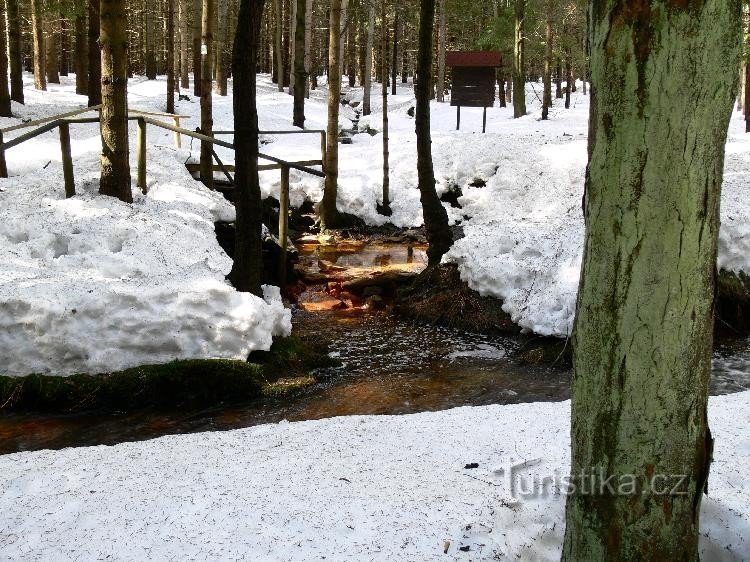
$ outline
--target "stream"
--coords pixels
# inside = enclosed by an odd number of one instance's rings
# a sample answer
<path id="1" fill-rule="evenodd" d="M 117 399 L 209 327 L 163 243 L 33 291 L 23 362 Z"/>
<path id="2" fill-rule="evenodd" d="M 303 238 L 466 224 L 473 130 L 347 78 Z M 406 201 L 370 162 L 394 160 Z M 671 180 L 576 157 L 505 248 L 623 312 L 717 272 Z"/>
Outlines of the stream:
<path id="1" fill-rule="evenodd" d="M 342 415 L 403 414 L 464 406 L 564 400 L 569 398 L 570 371 L 556 366 L 520 364 L 513 355 L 524 344 L 521 338 L 491 336 L 415 323 L 393 316 L 389 311 L 354 305 L 344 309 L 323 306 L 331 300 L 323 285 L 309 287 L 300 297 L 300 305 L 293 310 L 293 329 L 296 334 L 312 335 L 330 343 L 331 355 L 342 363 L 317 373 L 321 381 L 299 397 L 191 411 L 75 414 L 68 415 L 12 414 L 0 417 L 0 454 L 29 450 L 56 449 L 72 446 L 106 445 L 154 438 L 162 435 L 235 429 L 259 424 L 316 419 Z M 422 267 L 426 259 L 424 248 L 402 244 L 355 244 L 341 247 L 301 246 L 301 262 L 305 268 L 314 268 L 320 263 L 352 268 Z M 711 394 L 724 394 L 750 389 L 750 337 L 722 342 L 715 352 Z"/>

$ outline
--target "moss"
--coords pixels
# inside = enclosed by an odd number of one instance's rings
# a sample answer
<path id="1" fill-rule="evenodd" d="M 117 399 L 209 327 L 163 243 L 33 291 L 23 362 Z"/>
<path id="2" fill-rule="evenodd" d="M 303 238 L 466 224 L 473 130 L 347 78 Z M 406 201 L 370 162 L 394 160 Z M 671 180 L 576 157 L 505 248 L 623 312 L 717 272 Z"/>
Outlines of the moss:
<path id="1" fill-rule="evenodd" d="M 0 411 L 73 412 L 91 410 L 119 411 L 149 408 L 164 409 L 183 407 L 207 407 L 222 403 L 240 403 L 270 396 L 288 396 L 317 382 L 310 374 L 313 370 L 333 364 L 334 360 L 328 357 L 322 344 L 311 345 L 295 337 L 277 339 L 270 352 L 252 354 L 250 362 L 230 360 L 185 360 L 153 365 L 145 365 L 118 372 L 99 374 L 78 374 L 66 377 L 38 374 L 21 377 L 0 376 Z"/>

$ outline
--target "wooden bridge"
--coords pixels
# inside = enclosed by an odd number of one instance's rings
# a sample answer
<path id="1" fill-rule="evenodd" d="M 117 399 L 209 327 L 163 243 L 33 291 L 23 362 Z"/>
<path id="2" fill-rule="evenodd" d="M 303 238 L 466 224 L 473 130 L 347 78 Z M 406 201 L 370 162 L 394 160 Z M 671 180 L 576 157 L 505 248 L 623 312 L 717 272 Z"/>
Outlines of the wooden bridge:
<path id="1" fill-rule="evenodd" d="M 5 151 L 57 128 L 59 135 L 65 192 L 66 197 L 70 198 L 76 194 L 70 135 L 70 124 L 99 123 L 102 116 L 80 117 L 83 113 L 101 111 L 101 104 L 0 129 L 0 178 L 8 178 Z M 202 133 L 198 130 L 192 131 L 180 126 L 181 120 L 190 118 L 189 116 L 129 109 L 128 121 L 137 121 L 136 151 L 137 157 L 136 185 L 143 193 L 147 194 L 147 126 L 153 126 L 173 132 L 176 147 L 181 148 L 183 135 L 211 144 L 215 163 L 212 167 L 213 172 L 222 172 L 228 178 L 231 190 L 235 179 L 230 175 L 234 170 L 234 165 L 226 165 L 221 161 L 213 147 L 218 145 L 233 150 L 233 144 Z M 321 158 L 317 160 L 288 161 L 259 152 L 259 159 L 271 162 L 259 166 L 259 171 L 281 169 L 279 224 L 279 245 L 281 249 L 279 268 L 280 279 L 286 279 L 286 263 L 289 204 L 289 190 L 290 170 L 294 169 L 318 177 L 326 177 L 323 168 L 326 152 L 326 130 L 286 130 L 282 131 L 259 131 L 259 134 L 285 135 L 298 134 L 313 134 L 320 135 Z M 5 134 L 32 127 L 37 127 L 6 141 Z M 201 165 L 190 163 L 186 165 L 189 172 L 199 171 Z M 234 135 L 234 131 L 214 131 L 213 135 L 221 136 Z M 174 125 L 159 119 L 170 119 Z M 313 169 L 319 165 L 321 170 Z"/>

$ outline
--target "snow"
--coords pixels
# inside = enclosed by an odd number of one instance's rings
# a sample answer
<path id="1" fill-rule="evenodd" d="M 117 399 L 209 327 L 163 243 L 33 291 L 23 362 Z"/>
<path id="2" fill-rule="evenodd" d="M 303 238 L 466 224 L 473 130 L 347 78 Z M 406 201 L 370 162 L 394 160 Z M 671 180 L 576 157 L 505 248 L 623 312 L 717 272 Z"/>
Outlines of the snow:
<path id="1" fill-rule="evenodd" d="M 291 329 L 290 311 L 283 308 L 278 288 L 266 287 L 265 299 L 235 291 L 224 279 L 232 264 L 215 239 L 213 221 L 234 219 L 234 207 L 221 196 L 191 179 L 183 164 L 190 153 L 173 149 L 171 132 L 153 130 L 149 138 L 148 196 L 143 196 L 135 186 L 133 206 L 98 194 L 99 152 L 98 125 L 71 125 L 77 196 L 64 199 L 57 133 L 45 135 L 7 151 L 10 179 L 0 182 L 0 201 L 4 219 L 0 225 L 0 358 L 3 374 L 14 375 L 42 372 L 64 375 L 80 372 L 105 372 L 134 366 L 190 358 L 245 358 L 254 349 L 269 349 L 274 335 L 287 335 Z M 13 107 L 24 119 L 65 112 L 86 99 L 70 93 L 71 79 L 47 94 L 26 89 L 27 105 Z M 143 96 L 136 84 L 131 95 L 131 104 L 144 109 Z"/>
<path id="2" fill-rule="evenodd" d="M 564 528 L 564 494 L 553 493 L 524 496 L 532 477 L 562 478 L 569 467 L 569 402 L 477 407 L 401 416 L 358 416 L 260 426 L 241 430 L 165 437 L 140 443 L 15 454 L 0 457 L 0 558 L 11 560 L 229 560 L 559 560 Z M 750 482 L 744 472 L 750 461 L 750 440 L 746 430 L 750 417 L 750 392 L 710 398 L 709 414 L 716 445 L 708 496 L 703 500 L 700 543 L 701 560 L 750 560 Z M 511 488 L 507 475 L 509 467 L 528 462 Z M 477 469 L 463 468 L 477 462 Z"/>

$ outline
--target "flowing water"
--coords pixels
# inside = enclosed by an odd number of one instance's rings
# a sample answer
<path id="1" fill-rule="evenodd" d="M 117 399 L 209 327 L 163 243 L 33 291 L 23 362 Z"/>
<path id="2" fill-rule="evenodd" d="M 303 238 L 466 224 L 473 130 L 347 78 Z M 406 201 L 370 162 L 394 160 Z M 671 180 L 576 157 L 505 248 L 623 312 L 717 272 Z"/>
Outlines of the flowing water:
<path id="1" fill-rule="evenodd" d="M 55 416 L 28 414 L 0 416 L 0 453 L 24 450 L 118 443 L 152 438 L 167 434 L 222 430 L 287 420 L 292 421 L 358 414 L 401 414 L 462 406 L 560 400 L 569 398 L 570 371 L 554 366 L 522 365 L 513 357 L 523 343 L 518 338 L 489 336 L 444 328 L 420 325 L 394 317 L 388 312 L 351 307 L 344 310 L 294 310 L 293 319 L 295 333 L 312 335 L 330 342 L 331 353 L 342 363 L 318 373 L 321 382 L 301 396 L 291 399 L 227 406 L 195 411 L 152 412 L 62 415 Z M 424 248 L 417 246 L 351 244 L 345 247 L 302 247 L 302 263 L 313 269 L 319 259 L 346 267 L 388 267 L 408 263 L 417 265 L 425 261 Z M 715 354 L 712 394 L 721 394 L 750 389 L 750 338 L 722 343 Z M 302 295 L 302 301 L 322 299 L 322 288 L 315 288 Z"/>

